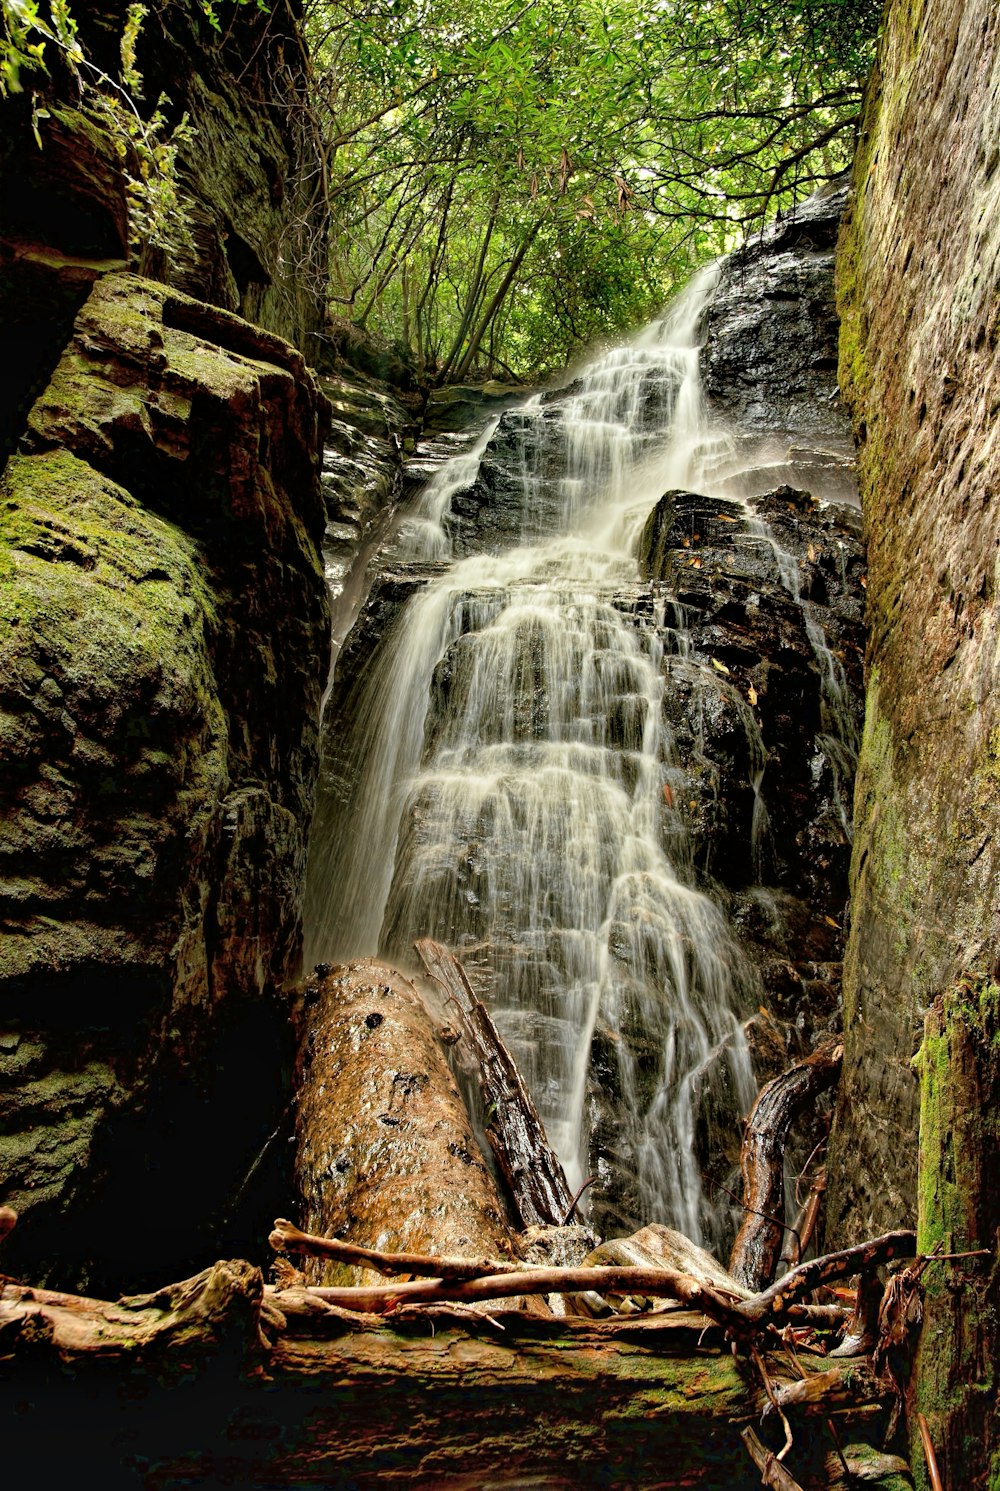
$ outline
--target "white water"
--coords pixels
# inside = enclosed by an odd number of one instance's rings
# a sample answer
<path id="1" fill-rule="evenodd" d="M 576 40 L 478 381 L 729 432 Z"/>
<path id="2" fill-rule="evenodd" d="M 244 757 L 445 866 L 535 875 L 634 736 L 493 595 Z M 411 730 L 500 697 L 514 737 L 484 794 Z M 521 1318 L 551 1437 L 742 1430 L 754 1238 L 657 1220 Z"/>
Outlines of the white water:
<path id="1" fill-rule="evenodd" d="M 574 1185 L 588 1174 L 594 1036 L 606 1054 L 600 1082 L 614 1093 L 621 1129 L 610 1142 L 630 1179 L 639 1216 L 669 1222 L 696 1240 L 718 1236 L 718 1212 L 702 1194 L 696 1133 L 708 1076 L 737 1115 L 753 1097 L 741 1020 L 746 1006 L 739 957 L 719 907 L 694 887 L 683 820 L 672 804 L 683 778 L 661 705 L 674 673 L 694 671 L 707 689 L 721 682 L 690 657 L 679 607 L 666 656 L 658 632 L 614 603 L 639 581 L 634 549 L 644 520 L 665 489 L 732 492 L 732 444 L 704 418 L 698 373 L 698 330 L 715 284 L 712 270 L 697 278 L 662 321 L 590 366 L 564 401 L 545 411 L 538 399 L 525 406 L 526 424 L 546 419 L 547 445 L 524 441 L 520 470 L 523 499 L 521 544 L 505 552 L 460 560 L 409 602 L 381 654 L 353 724 L 352 792 L 330 870 L 328 912 L 313 936 L 315 956 L 342 958 L 381 951 L 406 959 L 414 936 L 440 937 L 489 982 L 493 1014 L 511 1046 Z M 447 556 L 449 502 L 474 479 L 492 430 L 470 452 L 445 466 L 399 533 L 414 560 Z M 753 765 L 755 853 L 766 853 L 767 814 L 760 788 L 766 759 L 753 713 L 744 711 Z"/>

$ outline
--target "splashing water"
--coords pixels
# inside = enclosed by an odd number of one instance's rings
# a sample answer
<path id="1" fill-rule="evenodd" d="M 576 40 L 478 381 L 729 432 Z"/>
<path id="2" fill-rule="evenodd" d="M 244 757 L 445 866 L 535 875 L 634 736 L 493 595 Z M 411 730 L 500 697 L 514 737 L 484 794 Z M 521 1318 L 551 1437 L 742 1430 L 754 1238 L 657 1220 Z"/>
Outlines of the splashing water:
<path id="1" fill-rule="evenodd" d="M 512 471 L 519 493 L 519 529 L 494 553 L 465 557 L 434 578 L 408 603 L 367 674 L 343 776 L 352 786 L 329 837 L 310 899 L 324 908 L 309 931 L 313 958 L 385 953 L 406 962 L 415 936 L 430 935 L 450 944 L 479 977 L 574 1186 L 588 1173 L 593 1146 L 594 1051 L 604 1051 L 599 1084 L 614 1091 L 617 1131 L 604 1138 L 599 1182 L 630 1193 L 619 1209 L 633 1221 L 664 1220 L 698 1241 L 719 1241 L 723 1213 L 702 1192 L 698 1131 L 721 1103 L 730 1123 L 752 1098 L 750 1066 L 740 1021 L 748 998 L 741 961 L 722 911 L 694 885 L 689 845 L 670 785 L 683 777 L 662 706 L 672 667 L 694 669 L 679 607 L 670 631 L 658 630 L 628 599 L 638 582 L 635 542 L 651 507 L 672 486 L 711 492 L 731 464 L 731 445 L 704 417 L 698 371 L 699 330 L 717 278 L 711 269 L 696 279 L 663 320 L 591 365 L 556 401 L 530 400 L 506 422 L 517 438 Z M 451 552 L 456 494 L 468 491 L 497 432 L 494 425 L 467 455 L 447 463 L 397 537 L 415 561 Z"/>

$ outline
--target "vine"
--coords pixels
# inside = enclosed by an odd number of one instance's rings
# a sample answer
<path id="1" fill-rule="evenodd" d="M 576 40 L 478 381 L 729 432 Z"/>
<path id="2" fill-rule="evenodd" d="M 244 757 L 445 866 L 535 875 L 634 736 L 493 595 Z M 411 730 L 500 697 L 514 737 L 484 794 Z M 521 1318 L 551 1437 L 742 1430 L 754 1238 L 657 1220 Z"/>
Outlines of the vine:
<path id="1" fill-rule="evenodd" d="M 120 159 L 126 188 L 130 247 L 139 257 L 146 248 L 158 249 L 171 261 L 191 247 L 189 214 L 178 179 L 177 152 L 192 139 L 193 131 L 186 114 L 171 128 L 168 122 L 169 98 L 162 94 L 151 112 L 143 114 L 143 80 L 136 61 L 137 42 L 148 7 L 141 3 L 129 4 L 120 43 L 121 79 L 113 78 L 88 57 L 78 37 L 78 27 L 67 0 L 50 0 L 43 15 L 39 0 L 0 0 L 0 97 L 26 92 L 22 74 L 50 76 L 47 49 L 56 53 L 78 89 L 81 107 L 106 129 Z M 30 89 L 31 125 L 37 145 L 42 148 L 41 122 L 50 116 L 43 97 Z M 198 0 L 210 24 L 219 26 L 212 0 Z"/>

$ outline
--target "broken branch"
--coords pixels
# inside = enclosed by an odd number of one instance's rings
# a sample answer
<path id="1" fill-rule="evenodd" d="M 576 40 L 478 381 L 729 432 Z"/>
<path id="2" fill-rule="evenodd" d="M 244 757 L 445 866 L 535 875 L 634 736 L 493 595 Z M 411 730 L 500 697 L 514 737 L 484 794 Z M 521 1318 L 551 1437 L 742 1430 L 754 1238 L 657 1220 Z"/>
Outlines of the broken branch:
<path id="1" fill-rule="evenodd" d="M 472 1279 L 484 1276 L 494 1276 L 517 1271 L 524 1266 L 493 1260 L 475 1260 L 411 1253 L 389 1253 L 303 1232 L 287 1219 L 276 1219 L 268 1243 L 277 1252 L 288 1252 L 328 1258 L 346 1264 L 374 1269 L 385 1275 L 414 1274 L 440 1279 Z"/>

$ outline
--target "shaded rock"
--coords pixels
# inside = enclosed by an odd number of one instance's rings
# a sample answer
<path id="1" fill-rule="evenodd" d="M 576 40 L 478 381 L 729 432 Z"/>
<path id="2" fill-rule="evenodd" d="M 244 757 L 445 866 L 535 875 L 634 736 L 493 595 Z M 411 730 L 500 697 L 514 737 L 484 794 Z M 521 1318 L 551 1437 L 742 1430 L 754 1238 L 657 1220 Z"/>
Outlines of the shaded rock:
<path id="1" fill-rule="evenodd" d="M 831 1221 L 849 1240 L 914 1219 L 916 1202 L 917 1082 L 912 1060 L 932 1000 L 959 979 L 987 983 L 995 977 L 1000 920 L 996 888 L 1000 874 L 1000 709 L 996 664 L 1000 620 L 995 559 L 1000 533 L 995 494 L 1000 473 L 995 416 L 1000 387 L 996 326 L 1000 281 L 996 155 L 978 144 L 996 124 L 996 96 L 988 81 L 1000 55 L 1000 21 L 994 7 L 981 0 L 970 6 L 948 4 L 910 28 L 901 7 L 893 5 L 870 97 L 838 263 L 842 379 L 859 439 L 859 473 L 870 540 L 868 703 L 858 778 L 851 937 L 845 967 L 845 1059 L 831 1170 Z"/>
<path id="2" fill-rule="evenodd" d="M 30 127 L 28 98 L 13 96 L 0 102 L 0 468 L 9 455 L 31 406 L 48 381 L 71 334 L 74 319 L 99 274 L 124 267 L 129 253 L 125 190 L 121 164 L 110 137 L 78 110 L 51 105 L 38 124 L 40 148 Z"/>
<path id="3" fill-rule="evenodd" d="M 73 337 L 2 480 L 0 598 L 5 625 L 0 675 L 2 988 L 6 1024 L 23 1038 L 11 1057 L 28 1086 L 3 1098 L 6 1132 L 3 1185 L 23 1217 L 10 1251 L 25 1249 L 35 1277 L 57 1246 L 69 1270 L 95 1259 L 120 1279 L 136 1266 L 165 1269 L 207 1224 L 276 1123 L 282 1015 L 266 1001 L 296 969 L 300 943 L 300 904 L 328 616 L 318 550 L 323 524 L 317 457 L 326 407 L 298 352 L 276 337 L 151 282 L 114 273 L 99 280 L 77 319 Z M 68 1245 L 64 1219 L 99 1198 L 137 1213 L 126 1262 L 95 1234 Z M 198 1101 L 159 1111 L 168 1083 L 194 1083 Z M 177 1193 L 184 1189 L 189 1214 L 177 1220 Z M 162 1126 L 180 1136 L 165 1150 Z"/>
<path id="4" fill-rule="evenodd" d="M 828 499 L 856 498 L 850 423 L 837 391 L 838 320 L 833 281 L 835 243 L 848 192 L 843 184 L 813 196 L 723 260 L 719 284 L 707 315 L 707 335 L 701 363 L 708 404 L 741 431 L 740 439 L 761 466 L 753 487 L 760 492 L 790 480 Z"/>
<path id="5" fill-rule="evenodd" d="M 815 915 L 841 919 L 846 894 L 852 757 L 860 732 L 862 703 L 864 550 L 855 509 L 845 505 L 817 504 L 806 494 L 786 487 L 743 503 L 679 492 L 666 494 L 649 515 L 640 544 L 640 563 L 661 609 L 668 685 L 663 705 L 676 739 L 679 767 L 671 785 L 674 803 L 691 838 L 696 867 L 732 889 L 763 882 L 798 895 L 804 890 Z M 675 642 L 682 620 L 687 640 L 680 653 Z"/>
<path id="6" fill-rule="evenodd" d="M 298 1088 L 296 1176 L 303 1203 L 303 1229 L 380 1250 L 500 1257 L 513 1241 L 502 1204 L 478 1147 L 429 1014 L 412 984 L 389 966 L 366 960 L 311 977 L 304 987 Z M 369 1273 L 314 1259 L 306 1266 L 310 1282 L 363 1282 Z"/>

